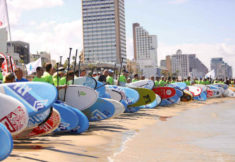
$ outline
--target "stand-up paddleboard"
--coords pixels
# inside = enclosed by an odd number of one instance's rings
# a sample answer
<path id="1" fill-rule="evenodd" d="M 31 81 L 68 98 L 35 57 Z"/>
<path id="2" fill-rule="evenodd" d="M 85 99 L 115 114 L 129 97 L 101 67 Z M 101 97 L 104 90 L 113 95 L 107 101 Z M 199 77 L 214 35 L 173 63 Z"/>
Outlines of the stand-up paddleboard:
<path id="1" fill-rule="evenodd" d="M 151 90 L 144 88 L 134 88 L 134 90 L 136 90 L 139 94 L 140 98 L 139 96 L 139 100 L 134 104 L 128 106 L 130 107 L 136 107 L 152 103 L 156 98 L 156 97 L 155 93 Z"/>
<path id="2" fill-rule="evenodd" d="M 235 92 L 234 92 L 230 89 L 226 89 L 223 95 L 226 97 L 235 97 Z"/>
<path id="3" fill-rule="evenodd" d="M 221 97 L 224 91 L 224 89 L 222 88 L 211 85 L 206 86 L 208 87 L 207 92 L 209 98 L 212 98 Z"/>
<path id="4" fill-rule="evenodd" d="M 202 84 L 195 84 L 193 86 L 199 87 L 203 90 L 201 91 L 207 91 L 207 86 Z"/>
<path id="5" fill-rule="evenodd" d="M 140 110 L 141 109 L 143 108 L 140 107 L 127 107 L 127 110 L 126 108 L 125 113 L 134 113 Z"/>
<path id="6" fill-rule="evenodd" d="M 182 90 L 186 89 L 187 86 L 186 83 L 182 82 L 177 82 L 169 84 L 175 87 L 177 87 Z M 169 86 L 169 85 L 168 84 L 168 86 Z"/>
<path id="7" fill-rule="evenodd" d="M 223 88 L 225 90 L 227 90 L 228 89 L 228 85 L 226 84 L 221 84 L 217 83 L 213 85 L 216 86 Z"/>
<path id="8" fill-rule="evenodd" d="M 153 91 L 157 94 L 163 99 L 166 99 L 172 97 L 176 94 L 176 90 L 174 88 L 170 87 L 155 87 L 157 88 L 153 88 Z"/>
<path id="9" fill-rule="evenodd" d="M 113 104 L 115 108 L 115 111 L 113 117 L 116 117 L 123 113 L 124 113 L 125 109 L 124 105 L 120 102 L 112 99 L 107 99 L 103 98 Z"/>
<path id="10" fill-rule="evenodd" d="M 141 108 L 146 109 L 151 109 L 155 108 L 161 103 L 161 99 L 159 95 L 155 94 L 156 95 L 156 99 L 151 103 L 146 105 L 140 106 Z"/>
<path id="11" fill-rule="evenodd" d="M 124 100 L 119 101 L 122 103 L 125 109 L 126 110 L 128 106 L 127 102 L 128 101 Z M 125 111 L 124 110 L 124 112 L 125 112 Z"/>
<path id="12" fill-rule="evenodd" d="M 110 98 L 120 102 L 122 100 L 122 96 L 121 93 L 116 90 L 112 89 L 106 89 L 106 92 L 112 97 Z"/>
<path id="13" fill-rule="evenodd" d="M 10 154 L 13 148 L 13 142 L 12 137 L 10 133 L 6 127 L 2 124 L 0 122 L 0 161 L 1 161 L 7 158 Z"/>
<path id="14" fill-rule="evenodd" d="M 10 132 L 12 135 L 13 136 L 18 134 L 24 130 L 27 127 L 29 118 L 28 115 L 27 111 L 23 104 L 19 101 L 10 96 L 8 96 L 4 94 L 0 94 L 0 104 L 1 102 L 0 111 L 0 123 L 1 123 L 6 126 L 6 127 Z"/>
<path id="15" fill-rule="evenodd" d="M 229 87 L 229 89 L 233 91 L 234 93 L 235 91 L 235 87 Z"/>
<path id="16" fill-rule="evenodd" d="M 23 83 L 18 83 L 0 84 L 0 93 L 6 94 L 13 97 L 22 103 L 25 107 L 26 108 L 30 118 L 33 118 L 39 114 L 40 114 L 44 112 L 49 109 L 56 99 L 57 95 L 57 91 L 55 87 L 52 85 L 47 83 L 39 82 L 21 82 Z M 39 120 L 32 123 L 29 122 L 28 128 L 30 127 L 34 127 L 41 123 L 43 121 Z"/>
<path id="17" fill-rule="evenodd" d="M 79 120 L 76 114 L 73 110 L 69 109 L 62 103 L 54 103 L 53 106 L 53 108 L 57 110 L 60 114 L 61 120 L 59 125 L 54 132 L 54 133 L 65 132 L 71 131 L 71 130 L 76 128 L 78 126 L 79 122 Z"/>
<path id="18" fill-rule="evenodd" d="M 87 117 L 89 121 L 98 121 L 107 119 L 113 116 L 115 111 L 115 109 L 114 105 L 110 102 L 104 99 L 100 98 L 98 98 L 98 99 L 95 104 L 94 104 L 90 107 L 82 111 Z"/>
<path id="19" fill-rule="evenodd" d="M 202 89 L 200 87 L 192 86 L 188 86 L 187 89 L 189 91 L 193 94 L 194 98 L 196 96 L 198 96 L 202 93 Z"/>
<path id="20" fill-rule="evenodd" d="M 49 119 L 43 124 L 35 128 L 26 130 L 20 134 L 13 138 L 16 139 L 25 139 L 30 138 L 37 137 L 49 134 L 51 133 L 59 126 L 60 122 L 60 115 L 58 111 L 54 109 L 53 110 L 53 111 Z"/>
<path id="21" fill-rule="evenodd" d="M 117 86 L 111 85 L 106 86 L 111 89 L 113 89 L 121 92 L 123 91 L 125 95 L 125 98 L 122 99 L 126 100 L 128 105 L 132 105 L 138 101 L 140 97 L 139 93 L 135 90 L 130 88 Z"/>
<path id="22" fill-rule="evenodd" d="M 52 108 L 48 109 L 45 111 L 41 113 L 39 113 L 31 117 L 29 117 L 28 125 L 27 128 L 33 128 L 46 122 L 51 115 L 52 113 Z"/>
<path id="23" fill-rule="evenodd" d="M 74 85 L 81 85 L 89 87 L 95 89 L 97 86 L 97 82 L 94 78 L 90 77 L 77 77 L 79 78 L 75 78 L 74 83 Z"/>
<path id="24" fill-rule="evenodd" d="M 175 88 L 176 92 L 176 94 L 179 98 L 183 96 L 183 90 L 182 90 L 179 88 Z"/>
<path id="25" fill-rule="evenodd" d="M 154 82 L 151 80 L 139 80 L 141 81 L 137 81 L 132 83 L 126 84 L 127 87 L 136 88 L 140 88 L 153 89 L 154 85 Z"/>
<path id="26" fill-rule="evenodd" d="M 199 96 L 195 96 L 194 99 L 194 100 L 201 101 L 206 101 L 207 99 L 207 92 L 206 91 L 202 91 L 202 92 Z"/>
<path id="27" fill-rule="evenodd" d="M 88 130 L 89 126 L 89 121 L 86 115 L 79 110 L 75 108 L 68 106 L 69 108 L 75 112 L 79 120 L 79 123 L 77 127 L 70 131 L 70 133 L 80 134 Z"/>
<path id="28" fill-rule="evenodd" d="M 80 110 L 84 110 L 91 106 L 96 102 L 98 97 L 98 93 L 93 89 L 89 87 L 76 85 L 72 85 L 67 87 L 66 95 L 65 99 L 65 103 L 71 106 Z M 59 89 L 59 99 L 62 100 L 64 99 L 65 89 L 61 89 L 60 91 Z"/>
<path id="29" fill-rule="evenodd" d="M 183 89 L 183 96 L 181 98 L 182 103 L 183 102 L 187 102 L 192 100 L 193 98 L 193 96 L 191 92 L 185 89 L 184 91 Z"/>
<path id="30" fill-rule="evenodd" d="M 106 91 L 104 83 L 103 83 L 99 81 L 97 81 L 97 85 L 95 89 L 99 94 L 99 97 L 104 98 L 102 97 L 106 97 L 106 92 L 105 94 Z"/>

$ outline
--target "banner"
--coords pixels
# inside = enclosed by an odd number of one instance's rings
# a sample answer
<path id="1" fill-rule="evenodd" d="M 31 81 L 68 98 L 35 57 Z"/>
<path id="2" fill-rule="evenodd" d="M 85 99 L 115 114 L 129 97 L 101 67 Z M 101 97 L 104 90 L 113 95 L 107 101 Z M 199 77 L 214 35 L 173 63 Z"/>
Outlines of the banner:
<path id="1" fill-rule="evenodd" d="M 40 66 L 41 67 L 42 66 L 41 59 L 40 57 L 39 59 L 26 65 L 26 67 L 28 75 L 30 75 L 35 72 L 36 72 L 36 68 Z"/>
<path id="2" fill-rule="evenodd" d="M 7 16 L 6 1 L 4 0 L 0 0 L 0 29 L 3 28 L 7 27 L 8 23 L 7 20 Z"/>
<path id="3" fill-rule="evenodd" d="M 8 72 L 8 65 L 6 57 L 3 53 L 0 53 L 0 57 L 4 58 L 5 59 L 3 63 L 2 62 L 2 67 L 0 67 L 3 73 L 3 75 L 6 75 Z"/>
<path id="4" fill-rule="evenodd" d="M 215 70 L 213 69 L 212 71 L 208 72 L 205 76 L 205 78 L 210 78 L 215 79 Z"/>

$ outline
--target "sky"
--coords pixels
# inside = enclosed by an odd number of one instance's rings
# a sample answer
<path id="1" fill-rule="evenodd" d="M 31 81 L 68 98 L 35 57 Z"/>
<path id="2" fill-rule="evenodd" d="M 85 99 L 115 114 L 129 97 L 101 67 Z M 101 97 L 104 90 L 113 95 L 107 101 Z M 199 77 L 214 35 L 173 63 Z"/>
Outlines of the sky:
<path id="1" fill-rule="evenodd" d="M 235 13 L 234 9 L 235 5 L 235 0 L 145 0 L 125 0 L 126 24 L 127 54 L 127 58 L 133 58 L 133 47 L 132 24 L 138 22 L 143 27 L 152 35 L 157 35 L 158 39 L 158 58 L 159 62 L 167 55 L 175 54 L 179 48 L 186 54 L 196 54 L 199 59 L 210 69 L 210 59 L 213 57 L 223 57 L 225 62 L 232 66 L 235 77 Z M 29 42 L 31 53 L 35 53 L 38 51 L 46 51 L 51 53 L 53 59 L 58 61 L 61 54 L 65 59 L 68 55 L 69 47 L 81 51 L 82 47 L 82 28 L 81 5 L 81 0 L 7 0 L 8 4 L 12 36 L 12 40 L 19 40 Z M 74 49 L 73 54 L 76 53 Z"/>

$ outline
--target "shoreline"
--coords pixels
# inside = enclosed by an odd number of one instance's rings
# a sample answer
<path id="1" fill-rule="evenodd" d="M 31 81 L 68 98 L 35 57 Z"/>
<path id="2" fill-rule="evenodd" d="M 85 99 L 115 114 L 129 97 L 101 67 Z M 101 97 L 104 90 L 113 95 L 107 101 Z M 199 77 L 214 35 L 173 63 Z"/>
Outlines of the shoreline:
<path id="1" fill-rule="evenodd" d="M 157 122 L 162 121 L 166 121 L 170 118 L 174 117 L 186 110 L 189 110 L 201 107 L 201 106 L 206 105 L 221 103 L 226 102 L 224 101 L 234 100 L 234 98 L 215 98 L 206 100 L 205 102 L 192 101 L 194 102 L 176 104 L 169 107 L 158 107 L 154 109 L 143 109 L 135 113 L 131 114 L 123 114 L 118 117 L 103 121 L 90 123 L 90 127 L 88 131 L 80 135 L 69 135 L 65 134 L 53 136 L 49 136 L 39 137 L 27 140 L 20 140 L 14 141 L 14 147 L 13 151 L 9 157 L 4 161 L 8 162 L 17 160 L 20 161 L 62 161 L 112 161 L 112 159 L 116 157 L 124 151 L 125 151 L 128 144 L 132 139 L 136 138 L 141 131 L 146 128 L 154 126 Z"/>

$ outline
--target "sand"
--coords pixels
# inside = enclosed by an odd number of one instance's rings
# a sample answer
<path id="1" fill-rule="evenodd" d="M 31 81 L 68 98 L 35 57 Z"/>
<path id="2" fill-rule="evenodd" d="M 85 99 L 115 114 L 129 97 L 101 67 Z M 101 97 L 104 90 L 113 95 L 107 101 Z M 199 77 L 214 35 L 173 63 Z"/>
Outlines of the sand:
<path id="1" fill-rule="evenodd" d="M 123 114 L 119 117 L 99 122 L 90 123 L 89 131 L 84 133 L 81 135 L 70 135 L 66 134 L 55 136 L 47 136 L 35 138 L 27 140 L 16 140 L 14 143 L 14 149 L 10 157 L 5 160 L 6 162 L 15 161 L 80 161 L 161 161 L 214 161 L 218 160 L 225 161 L 231 161 L 235 159 L 234 157 L 228 154 L 213 151 L 190 144 L 184 142 L 190 137 L 195 137 L 195 139 L 206 136 L 202 133 L 197 133 L 197 135 L 192 131 L 181 130 L 178 128 L 165 126 L 166 121 L 171 121 L 174 117 L 178 116 L 187 110 L 197 109 L 205 105 L 221 103 L 231 100 L 235 100 L 235 98 L 217 98 L 215 99 L 209 99 L 205 102 L 198 102 L 182 103 L 168 107 L 159 107 L 155 109 L 144 109 L 132 114 Z M 185 154 L 181 155 L 184 150 L 187 150 Z M 182 134 L 187 134 L 187 136 L 182 136 Z"/>

